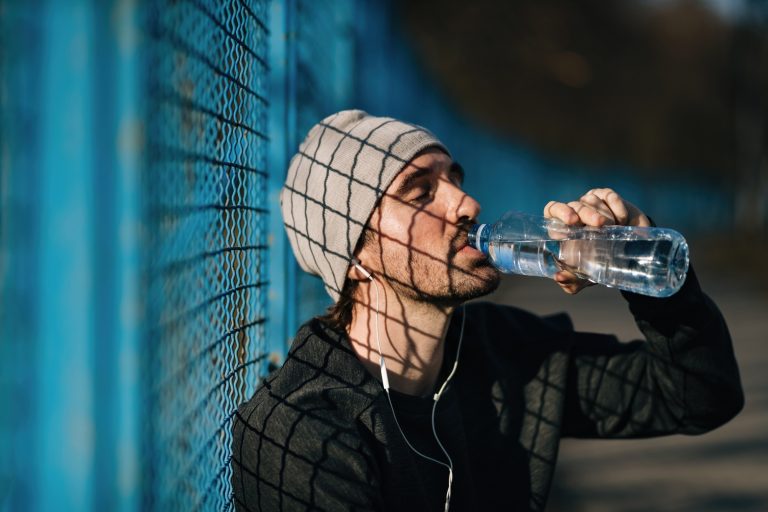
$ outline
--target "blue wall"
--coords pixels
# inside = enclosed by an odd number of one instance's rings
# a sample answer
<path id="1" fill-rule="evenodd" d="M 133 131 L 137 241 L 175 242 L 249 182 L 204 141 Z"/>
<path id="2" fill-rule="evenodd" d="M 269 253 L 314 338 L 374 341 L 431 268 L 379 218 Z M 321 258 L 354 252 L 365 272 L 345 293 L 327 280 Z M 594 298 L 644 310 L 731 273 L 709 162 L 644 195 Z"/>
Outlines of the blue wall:
<path id="1" fill-rule="evenodd" d="M 132 2 L 73 2 L 6 2 L 2 3 L 0 58 L 3 106 L 0 132 L 2 177 L 1 286 L 0 425 L 3 450 L 0 461 L 0 508 L 10 510 L 72 510 L 133 508 L 138 499 L 138 408 L 136 399 L 138 335 L 136 298 L 139 275 L 137 252 L 137 179 L 136 152 L 130 146 L 137 117 L 136 38 L 131 35 L 136 7 Z M 111 29 L 103 21 L 118 10 L 127 22 Z"/>
<path id="2" fill-rule="evenodd" d="M 360 13 L 368 8 L 367 3 L 353 0 L 335 0 L 331 4 L 309 0 L 282 0 L 272 2 L 271 60 L 275 67 L 272 76 L 272 105 L 270 117 L 270 131 L 272 139 L 270 163 L 271 167 L 269 196 L 271 209 L 270 230 L 270 281 L 276 284 L 270 288 L 270 350 L 279 354 L 284 354 L 299 325 L 312 316 L 323 312 L 331 302 L 319 279 L 300 270 L 287 242 L 279 207 L 279 193 L 284 182 L 289 160 L 296 152 L 300 143 L 312 126 L 330 113 L 355 106 L 354 91 L 358 72 L 355 66 L 355 54 L 358 48 L 355 29 Z"/>

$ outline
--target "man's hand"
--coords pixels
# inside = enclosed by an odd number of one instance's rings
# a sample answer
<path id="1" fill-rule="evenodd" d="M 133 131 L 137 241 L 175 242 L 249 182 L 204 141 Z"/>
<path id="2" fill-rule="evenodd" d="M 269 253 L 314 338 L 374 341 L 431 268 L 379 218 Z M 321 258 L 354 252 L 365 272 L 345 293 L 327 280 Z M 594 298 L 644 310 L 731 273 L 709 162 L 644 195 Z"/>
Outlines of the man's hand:
<path id="1" fill-rule="evenodd" d="M 544 217 L 549 218 L 556 218 L 568 225 L 583 225 L 599 227 L 606 225 L 622 225 L 647 227 L 651 225 L 647 216 L 634 205 L 626 201 L 614 191 L 608 188 L 597 188 L 589 191 L 578 200 L 566 203 L 554 201 L 550 201 L 544 208 Z M 564 291 L 569 294 L 575 294 L 585 287 L 595 284 L 578 277 L 574 273 L 567 271 L 561 271 L 554 275 L 555 280 Z"/>

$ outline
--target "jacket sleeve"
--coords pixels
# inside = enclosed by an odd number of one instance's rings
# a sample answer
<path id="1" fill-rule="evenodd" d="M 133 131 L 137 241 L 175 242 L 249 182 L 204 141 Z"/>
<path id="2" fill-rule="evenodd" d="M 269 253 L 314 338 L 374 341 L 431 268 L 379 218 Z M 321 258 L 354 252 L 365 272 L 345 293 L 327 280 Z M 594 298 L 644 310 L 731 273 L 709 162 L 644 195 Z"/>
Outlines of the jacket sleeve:
<path id="1" fill-rule="evenodd" d="M 673 433 L 700 434 L 724 424 L 740 411 L 744 402 L 739 373 L 726 324 L 717 307 L 701 290 L 692 267 L 684 285 L 674 296 L 662 299 L 623 293 L 645 340 L 621 343 L 611 336 L 574 332 L 566 395 L 563 435 L 582 437 L 646 437 Z"/>
<path id="2" fill-rule="evenodd" d="M 234 418 L 232 449 L 232 479 L 235 507 L 237 511 L 365 511 L 381 509 L 381 500 L 373 465 L 367 453 L 367 449 L 352 426 L 340 426 L 332 418 L 324 417 L 309 409 L 301 410 L 284 402 L 257 405 L 256 413 L 248 406 L 241 408 Z"/>

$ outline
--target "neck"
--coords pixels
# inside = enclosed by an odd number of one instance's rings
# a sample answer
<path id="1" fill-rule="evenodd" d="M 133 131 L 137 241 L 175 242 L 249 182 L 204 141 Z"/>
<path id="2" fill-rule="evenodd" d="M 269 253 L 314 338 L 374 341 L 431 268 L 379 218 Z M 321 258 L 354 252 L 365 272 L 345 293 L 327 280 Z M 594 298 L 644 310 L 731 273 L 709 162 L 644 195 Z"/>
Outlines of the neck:
<path id="1" fill-rule="evenodd" d="M 379 305 L 378 334 L 391 388 L 403 393 L 418 396 L 426 396 L 433 392 L 442 365 L 446 333 L 454 308 L 436 305 L 424 302 L 404 299 L 383 283 L 379 283 Z M 347 330 L 353 349 L 368 371 L 380 377 L 379 351 L 376 341 L 376 284 L 365 282 L 359 286 L 358 301 L 355 305 L 352 320 Z"/>

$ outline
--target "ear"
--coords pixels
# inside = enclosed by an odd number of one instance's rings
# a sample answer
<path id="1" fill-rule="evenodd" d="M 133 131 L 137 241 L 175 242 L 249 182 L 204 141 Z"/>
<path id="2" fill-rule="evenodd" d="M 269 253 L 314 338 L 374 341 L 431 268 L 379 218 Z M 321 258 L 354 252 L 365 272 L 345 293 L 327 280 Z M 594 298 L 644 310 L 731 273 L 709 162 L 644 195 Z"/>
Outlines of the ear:
<path id="1" fill-rule="evenodd" d="M 365 267 L 357 258 L 353 258 L 351 261 L 347 271 L 347 278 L 358 281 L 365 281 L 369 280 L 371 275 L 369 271 Z M 362 269 L 357 266 L 358 264 Z"/>

